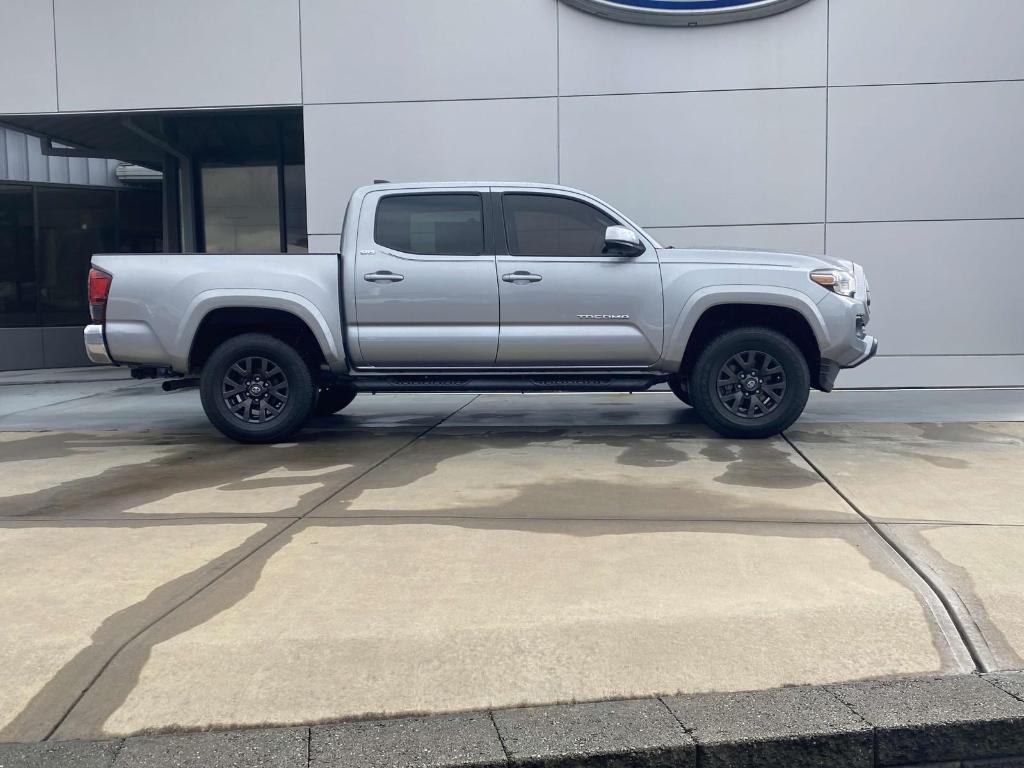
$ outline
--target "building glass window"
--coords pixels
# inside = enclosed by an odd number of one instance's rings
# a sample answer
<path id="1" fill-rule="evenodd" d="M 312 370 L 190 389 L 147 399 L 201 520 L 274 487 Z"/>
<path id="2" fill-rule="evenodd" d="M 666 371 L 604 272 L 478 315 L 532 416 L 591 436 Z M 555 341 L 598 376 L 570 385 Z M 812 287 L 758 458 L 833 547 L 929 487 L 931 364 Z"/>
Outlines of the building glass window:
<path id="1" fill-rule="evenodd" d="M 203 220 L 203 239 L 207 253 L 281 252 L 281 212 L 279 202 L 278 165 L 230 165 L 208 164 L 201 168 L 201 185 Z"/>
<path id="2" fill-rule="evenodd" d="M 36 307 L 36 287 L 34 249 L 34 230 L 32 189 L 24 186 L 0 185 L 0 326 L 31 326 L 37 324 Z"/>
<path id="3" fill-rule="evenodd" d="M 38 275 L 40 320 L 44 326 L 66 326 L 86 324 L 89 318 L 86 291 L 86 282 L 92 254 L 117 251 L 117 229 L 114 190 L 70 189 L 42 187 L 37 190 L 39 233 Z"/>
<path id="4" fill-rule="evenodd" d="M 160 190 L 129 189 L 119 191 L 118 218 L 118 251 L 124 253 L 156 253 L 162 251 L 162 198 Z"/>

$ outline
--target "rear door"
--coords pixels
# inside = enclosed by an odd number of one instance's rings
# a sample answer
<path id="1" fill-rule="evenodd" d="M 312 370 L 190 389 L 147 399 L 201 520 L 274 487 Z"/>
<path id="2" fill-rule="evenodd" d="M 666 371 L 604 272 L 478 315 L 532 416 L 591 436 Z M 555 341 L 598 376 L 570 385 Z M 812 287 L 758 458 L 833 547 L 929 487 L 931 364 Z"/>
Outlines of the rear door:
<path id="1" fill-rule="evenodd" d="M 355 277 L 356 319 L 360 366 L 397 368 L 488 367 L 495 364 L 498 335 L 498 294 L 494 253 L 485 228 L 484 191 L 471 188 L 447 188 L 443 191 L 379 191 L 366 196 L 360 218 Z"/>
<path id="2" fill-rule="evenodd" d="M 501 307 L 498 364 L 504 366 L 561 367 L 646 367 L 654 364 L 661 356 L 663 336 L 663 304 L 660 268 L 656 251 L 650 244 L 640 256 L 628 257 L 604 254 L 606 227 L 623 224 L 614 213 L 589 200 L 560 192 L 531 192 L 500 189 L 495 214 L 505 224 L 498 243 L 497 261 Z"/>

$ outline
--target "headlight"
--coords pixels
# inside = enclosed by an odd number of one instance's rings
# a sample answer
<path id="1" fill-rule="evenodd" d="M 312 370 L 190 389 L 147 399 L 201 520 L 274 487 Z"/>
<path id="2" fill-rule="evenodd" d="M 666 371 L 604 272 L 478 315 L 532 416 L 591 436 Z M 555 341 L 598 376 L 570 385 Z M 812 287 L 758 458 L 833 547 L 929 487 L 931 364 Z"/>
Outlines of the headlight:
<path id="1" fill-rule="evenodd" d="M 827 288 L 835 293 L 851 298 L 855 296 L 857 289 L 856 279 L 851 273 L 841 269 L 821 269 L 810 272 L 810 279 L 817 284 Z"/>

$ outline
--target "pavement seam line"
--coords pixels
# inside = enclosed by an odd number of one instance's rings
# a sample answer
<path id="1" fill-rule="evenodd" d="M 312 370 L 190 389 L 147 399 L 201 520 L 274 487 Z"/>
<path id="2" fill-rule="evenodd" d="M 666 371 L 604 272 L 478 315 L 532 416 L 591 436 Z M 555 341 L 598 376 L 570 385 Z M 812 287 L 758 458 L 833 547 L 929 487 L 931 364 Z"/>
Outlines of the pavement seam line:
<path id="1" fill-rule="evenodd" d="M 37 406 L 0 415 L 0 422 L 12 416 L 19 415 L 46 408 L 64 405 L 70 403 L 105 395 L 109 395 L 121 389 L 131 389 L 140 387 L 149 382 L 143 382 L 138 384 L 131 384 L 126 387 L 121 387 L 111 390 L 106 390 L 60 401 Z M 43 431 L 53 431 L 51 430 L 40 430 Z M 39 430 L 29 430 L 32 431 L 41 431 Z"/>
<path id="2" fill-rule="evenodd" d="M 814 471 L 874 532 L 907 566 L 911 568 L 932 592 L 939 601 L 969 654 L 978 672 L 991 672 L 993 665 L 985 657 L 992 654 L 980 649 L 975 642 L 942 586 L 920 565 L 891 537 L 871 518 L 856 505 L 851 498 L 832 481 L 815 462 L 808 457 L 790 438 L 786 433 L 780 435 L 786 442 Z"/>
<path id="3" fill-rule="evenodd" d="M 269 545 L 287 533 L 310 515 L 314 511 L 333 499 L 349 487 L 416 442 L 450 418 L 456 415 L 480 397 L 477 395 L 438 421 L 432 424 L 341 486 L 337 490 L 282 528 L 211 579 L 183 598 L 120 644 L 78 694 L 68 708 L 44 737 L 42 741 L 50 740 L 113 662 L 122 652 L 138 638 L 172 614 L 208 589 Z"/>
<path id="4" fill-rule="evenodd" d="M 878 729 L 850 704 L 840 697 L 833 687 L 833 685 L 827 684 L 822 687 L 826 694 L 830 696 L 859 720 L 864 724 L 870 728 L 872 740 L 873 765 L 879 765 L 878 746 Z"/>
<path id="5" fill-rule="evenodd" d="M 673 719 L 678 723 L 681 728 L 693 742 L 699 756 L 700 744 L 695 735 L 690 728 L 687 727 L 666 702 L 664 696 L 660 696 L 656 698 L 663 706 Z"/>
<path id="6" fill-rule="evenodd" d="M 1008 689 L 1000 685 L 994 680 L 982 675 L 981 679 L 998 690 L 1023 703 L 1024 703 L 1024 696 L 1020 696 Z M 1020 673 L 1010 672 L 1016 674 Z"/>
<path id="7" fill-rule="evenodd" d="M 494 729 L 500 745 L 505 756 L 507 764 L 511 765 L 512 761 L 511 755 L 503 737 L 498 727 L 495 719 L 493 710 L 488 710 L 488 715 Z"/>

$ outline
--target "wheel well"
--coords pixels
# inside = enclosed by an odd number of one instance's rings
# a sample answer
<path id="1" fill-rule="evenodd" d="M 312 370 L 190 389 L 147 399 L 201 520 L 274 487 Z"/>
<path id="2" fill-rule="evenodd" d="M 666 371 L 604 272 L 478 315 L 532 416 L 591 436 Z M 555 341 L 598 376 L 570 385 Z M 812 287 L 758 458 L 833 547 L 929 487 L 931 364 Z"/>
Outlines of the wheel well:
<path id="1" fill-rule="evenodd" d="M 274 309 L 241 307 L 215 309 L 204 317 L 193 338 L 189 356 L 189 370 L 193 372 L 200 370 L 216 347 L 229 338 L 243 333 L 258 332 L 273 336 L 295 347 L 315 371 L 325 362 L 324 354 L 314 334 L 304 321 L 287 311 Z"/>
<path id="2" fill-rule="evenodd" d="M 725 304 L 712 307 L 703 313 L 689 337 L 679 373 L 687 378 L 699 354 L 711 340 L 724 332 L 735 328 L 751 326 L 767 327 L 782 333 L 797 345 L 804 356 L 811 374 L 812 383 L 816 383 L 821 359 L 817 340 L 808 322 L 800 312 L 790 308 L 755 304 Z"/>

